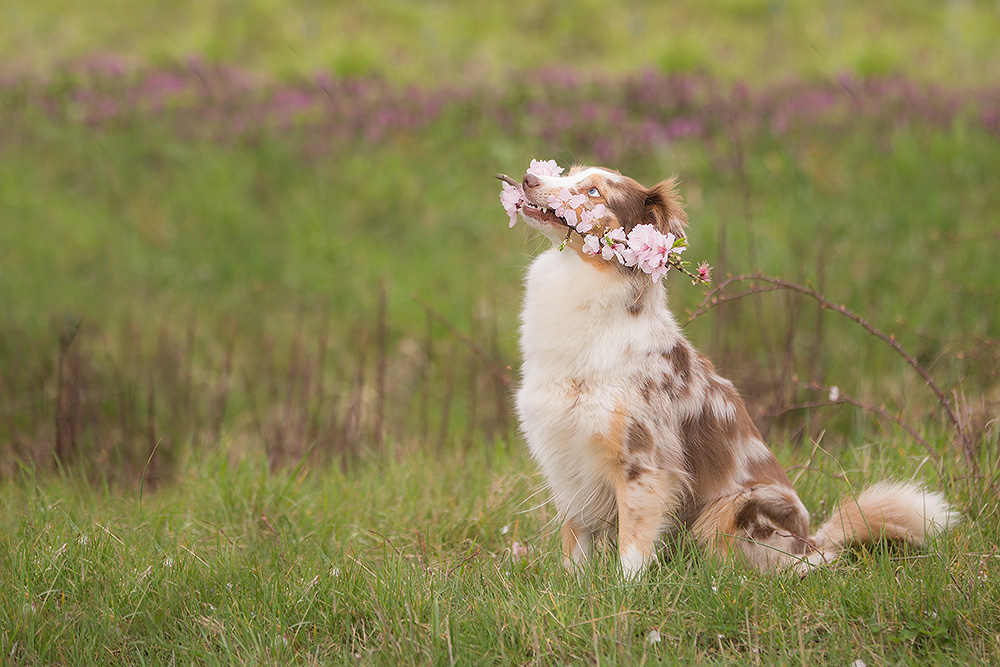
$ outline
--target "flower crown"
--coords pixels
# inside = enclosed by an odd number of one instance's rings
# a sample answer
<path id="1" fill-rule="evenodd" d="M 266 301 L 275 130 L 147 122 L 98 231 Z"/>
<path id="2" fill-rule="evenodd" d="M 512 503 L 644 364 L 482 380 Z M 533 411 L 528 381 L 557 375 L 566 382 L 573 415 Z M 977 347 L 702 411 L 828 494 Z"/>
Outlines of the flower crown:
<path id="1" fill-rule="evenodd" d="M 574 230 L 583 238 L 583 252 L 592 257 L 599 255 L 608 262 L 614 259 L 626 267 L 637 267 L 651 278 L 654 284 L 673 267 L 691 278 L 693 283 L 710 284 L 712 267 L 706 262 L 701 262 L 694 273 L 688 270 L 689 262 L 681 261 L 680 256 L 687 247 L 686 239 L 670 233 L 663 234 L 653 224 L 641 224 L 634 226 L 627 236 L 622 226 L 608 231 L 601 222 L 607 215 L 605 204 L 599 204 L 590 209 L 582 208 L 587 198 L 582 194 L 573 195 L 565 186 L 557 195 L 550 195 L 547 202 L 557 216 L 563 219 L 568 226 L 567 235 L 559 249 L 563 249 Z M 520 184 L 507 176 L 497 175 L 503 181 L 500 201 L 510 220 L 509 227 L 516 225 L 519 210 L 525 201 Z M 532 159 L 527 173 L 542 177 L 560 175 L 564 170 L 553 160 L 543 161 Z M 602 232 L 592 235 L 592 229 Z"/>

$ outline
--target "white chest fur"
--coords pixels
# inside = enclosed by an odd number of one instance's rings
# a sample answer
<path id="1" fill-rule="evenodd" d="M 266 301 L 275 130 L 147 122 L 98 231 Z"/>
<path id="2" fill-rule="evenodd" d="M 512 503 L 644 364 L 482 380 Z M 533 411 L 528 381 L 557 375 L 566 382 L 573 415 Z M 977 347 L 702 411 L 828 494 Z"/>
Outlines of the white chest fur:
<path id="1" fill-rule="evenodd" d="M 559 512 L 571 510 L 586 521 L 609 519 L 614 513 L 614 493 L 607 459 L 593 449 L 596 437 L 609 434 L 616 412 L 632 410 L 640 377 L 648 371 L 648 359 L 681 338 L 680 329 L 665 306 L 663 288 L 641 275 L 639 281 L 623 277 L 613 266 L 606 270 L 585 262 L 575 253 L 552 248 L 537 258 L 528 271 L 521 329 L 523 380 L 517 396 L 517 409 L 530 450 L 548 480 Z M 630 312 L 628 307 L 641 297 L 645 307 Z"/>

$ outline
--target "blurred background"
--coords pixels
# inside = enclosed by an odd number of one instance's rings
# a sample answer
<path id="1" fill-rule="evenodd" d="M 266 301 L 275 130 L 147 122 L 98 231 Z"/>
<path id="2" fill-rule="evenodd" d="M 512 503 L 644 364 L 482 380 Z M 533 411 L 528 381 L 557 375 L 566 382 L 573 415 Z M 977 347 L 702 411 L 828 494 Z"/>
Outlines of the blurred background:
<path id="1" fill-rule="evenodd" d="M 814 288 L 895 338 L 936 380 L 978 446 L 995 444 L 1000 288 L 1000 5 L 968 1 L 894 3 L 774 1 L 586 2 L 237 2 L 5 1 L 0 46 L 0 475 L 26 464 L 45 471 L 72 464 L 94 477 L 132 486 L 167 482 L 183 462 L 212 447 L 238 456 L 265 451 L 272 465 L 350 463 L 382 452 L 520 446 L 509 397 L 518 377 L 516 323 L 523 268 L 545 243 L 522 226 L 508 230 L 494 173 L 522 174 L 531 158 L 612 166 L 648 185 L 676 173 L 689 210 L 691 257 L 714 264 L 717 278 L 759 272 Z M 918 371 L 864 329 L 797 292 L 773 290 L 728 301 L 690 321 L 687 334 L 746 395 L 759 427 L 772 439 L 840 445 L 914 435 L 939 451 L 951 451 L 953 425 Z M 669 280 L 671 304 L 683 323 L 707 292 L 675 276 Z M 738 282 L 724 292 L 739 297 L 754 283 Z"/>

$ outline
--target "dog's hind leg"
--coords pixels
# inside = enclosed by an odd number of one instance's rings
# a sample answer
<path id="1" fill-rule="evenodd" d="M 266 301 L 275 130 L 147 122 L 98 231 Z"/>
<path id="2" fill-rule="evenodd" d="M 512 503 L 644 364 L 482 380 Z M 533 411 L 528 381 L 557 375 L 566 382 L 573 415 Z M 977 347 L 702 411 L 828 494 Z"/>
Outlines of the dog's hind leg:
<path id="1" fill-rule="evenodd" d="M 792 488 L 779 485 L 766 484 L 753 486 L 715 500 L 704 509 L 692 527 L 694 534 L 713 556 L 724 557 L 734 550 L 742 552 L 750 563 L 763 570 L 782 569 L 801 562 L 816 552 L 808 531 L 809 515 Z"/>

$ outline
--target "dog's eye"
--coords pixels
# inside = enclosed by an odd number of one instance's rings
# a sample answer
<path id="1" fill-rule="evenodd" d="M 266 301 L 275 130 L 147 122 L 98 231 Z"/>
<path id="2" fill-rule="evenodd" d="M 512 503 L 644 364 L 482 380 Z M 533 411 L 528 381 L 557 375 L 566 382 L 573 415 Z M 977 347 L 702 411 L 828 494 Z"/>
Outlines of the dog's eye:
<path id="1" fill-rule="evenodd" d="M 596 197 L 600 196 L 600 192 L 599 191 L 596 187 L 592 187 L 588 192 L 588 195 L 592 197 Z"/>

